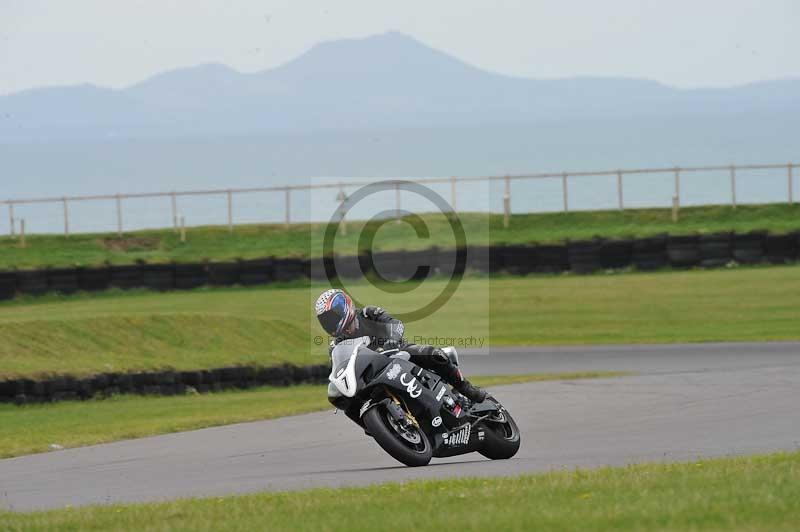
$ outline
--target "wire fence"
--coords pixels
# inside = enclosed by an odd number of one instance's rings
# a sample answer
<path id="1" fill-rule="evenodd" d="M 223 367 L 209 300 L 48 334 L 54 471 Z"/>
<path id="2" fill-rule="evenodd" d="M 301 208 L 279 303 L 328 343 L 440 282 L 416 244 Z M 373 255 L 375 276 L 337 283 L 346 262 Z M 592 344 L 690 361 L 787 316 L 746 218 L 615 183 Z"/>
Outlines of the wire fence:
<path id="1" fill-rule="evenodd" d="M 413 179 L 409 181 L 436 188 L 448 199 L 453 210 L 470 210 L 470 184 L 482 183 L 493 187 L 490 211 L 503 213 L 506 226 L 512 212 L 521 212 L 586 210 L 651 206 L 670 206 L 680 208 L 686 188 L 696 184 L 694 178 L 701 174 L 715 176 L 713 181 L 693 204 L 728 203 L 735 208 L 739 202 L 752 203 L 794 202 L 795 170 L 799 163 L 790 163 L 646 168 L 461 177 L 457 176 Z M 27 233 L 57 233 L 70 234 L 115 231 L 119 234 L 136 229 L 172 227 L 177 230 L 186 225 L 186 210 L 194 214 L 188 225 L 226 225 L 231 232 L 238 224 L 314 221 L 307 207 L 320 202 L 311 191 L 334 190 L 339 204 L 347 198 L 347 192 L 377 180 L 351 180 L 322 179 L 300 184 L 245 188 L 190 190 L 163 192 L 7 199 L 0 202 L 7 212 L 7 233 L 11 236 Z M 743 198 L 737 182 L 743 177 L 758 176 L 761 171 L 772 171 L 768 194 L 759 195 L 763 182 L 750 183 Z M 545 195 L 520 184 L 546 181 Z M 396 212 L 401 212 L 402 194 L 398 187 L 394 199 Z M 625 195 L 630 188 L 637 188 L 638 200 L 631 202 Z M 659 189 L 658 200 L 647 200 L 647 191 Z M 27 215 L 21 211 L 32 206 L 40 207 L 36 214 Z M 640 182 L 647 176 L 657 176 L 659 181 L 652 183 Z M 588 188 L 582 178 L 591 178 L 595 186 Z M 781 194 L 779 183 L 782 179 L 785 187 Z M 485 210 L 485 200 L 477 210 Z M 577 203 L 571 195 L 579 196 Z"/>

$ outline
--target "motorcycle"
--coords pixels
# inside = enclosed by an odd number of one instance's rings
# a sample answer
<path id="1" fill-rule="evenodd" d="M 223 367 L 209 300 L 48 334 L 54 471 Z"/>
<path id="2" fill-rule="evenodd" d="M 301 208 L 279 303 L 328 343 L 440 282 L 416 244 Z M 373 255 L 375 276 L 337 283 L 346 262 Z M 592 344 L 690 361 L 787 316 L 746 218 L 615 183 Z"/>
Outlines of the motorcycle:
<path id="1" fill-rule="evenodd" d="M 436 374 L 411 363 L 409 354 L 401 350 L 378 352 L 369 349 L 370 337 L 364 337 L 338 343 L 331 352 L 332 370 L 329 377 L 328 395 L 330 402 L 343 411 L 379 444 L 381 448 L 398 461 L 409 466 L 425 466 L 434 457 L 448 457 L 476 451 L 489 459 L 508 459 L 516 454 L 520 445 L 520 433 L 517 424 L 500 402 L 490 396 L 482 402 L 474 404 L 453 389 Z M 454 364 L 458 366 L 458 354 L 453 346 L 442 349 Z"/>

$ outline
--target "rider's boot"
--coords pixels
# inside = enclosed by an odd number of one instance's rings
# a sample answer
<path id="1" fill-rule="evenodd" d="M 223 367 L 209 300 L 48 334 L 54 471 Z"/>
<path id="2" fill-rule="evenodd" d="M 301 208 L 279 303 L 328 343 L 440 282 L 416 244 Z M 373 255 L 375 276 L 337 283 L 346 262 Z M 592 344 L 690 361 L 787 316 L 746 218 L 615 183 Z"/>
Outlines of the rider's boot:
<path id="1" fill-rule="evenodd" d="M 488 395 L 486 391 L 474 385 L 464 378 L 462 372 L 456 367 L 450 364 L 449 371 L 443 372 L 448 374 L 443 377 L 458 391 L 458 392 L 474 403 L 479 403 L 484 401 Z"/>
<path id="2" fill-rule="evenodd" d="M 474 403 L 479 403 L 484 401 L 488 395 L 486 391 L 481 388 L 474 385 L 465 379 L 462 379 L 460 383 L 453 384 L 457 391 Z"/>

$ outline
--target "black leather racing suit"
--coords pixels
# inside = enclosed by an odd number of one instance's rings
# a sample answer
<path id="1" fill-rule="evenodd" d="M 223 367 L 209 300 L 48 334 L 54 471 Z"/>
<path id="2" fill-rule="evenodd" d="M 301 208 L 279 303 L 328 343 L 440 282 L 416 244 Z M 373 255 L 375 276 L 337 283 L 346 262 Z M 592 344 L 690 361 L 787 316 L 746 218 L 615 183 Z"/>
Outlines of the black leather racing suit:
<path id="1" fill-rule="evenodd" d="M 460 371 L 439 348 L 432 346 L 407 343 L 404 338 L 404 324 L 390 315 L 380 307 L 369 306 L 362 309 L 357 309 L 354 332 L 337 337 L 331 345 L 335 345 L 345 340 L 369 336 L 371 340 L 369 348 L 378 352 L 391 349 L 401 349 L 409 353 L 411 362 L 426 369 L 434 372 L 447 382 L 457 388 L 464 383 L 464 379 Z"/>

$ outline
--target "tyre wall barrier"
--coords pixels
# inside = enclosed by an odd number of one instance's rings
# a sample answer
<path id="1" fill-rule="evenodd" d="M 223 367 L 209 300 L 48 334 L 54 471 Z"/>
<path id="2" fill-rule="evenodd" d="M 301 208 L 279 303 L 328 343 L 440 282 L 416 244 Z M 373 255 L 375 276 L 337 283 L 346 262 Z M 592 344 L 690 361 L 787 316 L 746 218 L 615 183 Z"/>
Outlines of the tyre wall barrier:
<path id="1" fill-rule="evenodd" d="M 12 299 L 15 297 L 17 289 L 17 277 L 15 273 L 11 272 L 0 272 L 0 301 L 5 300 Z"/>
<path id="2" fill-rule="evenodd" d="M 537 248 L 534 246 L 511 245 L 501 248 L 502 260 L 503 267 L 505 271 L 513 275 L 526 275 L 535 271 L 537 259 Z"/>
<path id="3" fill-rule="evenodd" d="M 534 266 L 534 272 L 541 273 L 558 273 L 569 270 L 569 257 L 566 245 L 542 245 L 537 247 L 536 254 L 537 260 Z"/>
<path id="4" fill-rule="evenodd" d="M 47 269 L 47 285 L 48 291 L 58 293 L 67 294 L 71 294 L 79 291 L 79 276 L 78 269 L 74 268 L 60 268 L 56 269 Z"/>
<path id="5" fill-rule="evenodd" d="M 264 258 L 266 259 L 246 260 L 240 261 L 240 284 L 247 286 L 264 284 L 268 284 L 274 280 L 273 258 Z"/>
<path id="6" fill-rule="evenodd" d="M 98 267 L 96 268 L 82 268 L 79 272 L 79 286 L 80 290 L 89 292 L 106 290 L 110 287 L 111 277 L 111 273 L 108 267 Z"/>
<path id="7" fill-rule="evenodd" d="M 204 263 L 183 263 L 174 265 L 175 277 L 175 289 L 191 289 L 200 287 L 208 284 L 208 276 L 207 265 Z"/>
<path id="8" fill-rule="evenodd" d="M 633 241 L 629 239 L 623 239 L 619 240 L 610 240 L 602 241 L 599 252 L 599 256 L 600 264 L 603 269 L 619 269 L 631 266 L 633 254 Z"/>
<path id="9" fill-rule="evenodd" d="M 28 379 L 15 379 L 0 381 L 0 402 L 22 404 L 71 400 L 82 400 L 119 394 L 166 395 L 183 394 L 193 390 L 201 393 L 233 389 L 244 389 L 267 385 L 284 386 L 299 384 L 322 384 L 327 382 L 330 369 L 329 365 L 297 366 L 286 364 L 281 366 L 263 367 L 235 366 L 202 370 L 184 371 L 167 370 L 155 372 L 123 373 L 104 373 L 82 378 L 67 376 L 55 376 L 40 380 Z"/>
<path id="10" fill-rule="evenodd" d="M 581 274 L 592 273 L 602 269 L 601 257 L 602 241 L 598 239 L 589 241 L 579 241 L 569 242 L 567 246 L 567 251 L 570 269 L 573 272 Z"/>
<path id="11" fill-rule="evenodd" d="M 396 251 L 388 251 L 386 252 L 378 252 L 372 254 L 373 262 L 373 273 L 374 273 L 385 279 L 396 282 L 414 278 L 417 279 L 426 277 L 429 273 L 429 269 L 423 268 L 419 268 L 420 264 L 414 258 L 416 252 Z"/>
<path id="12" fill-rule="evenodd" d="M 670 265 L 675 268 L 688 268 L 700 265 L 701 257 L 699 243 L 699 236 L 695 235 L 689 235 L 685 236 L 668 237 L 666 249 Z"/>
<path id="13" fill-rule="evenodd" d="M 282 282 L 286 282 L 308 277 L 306 263 L 303 259 L 293 258 L 275 258 L 273 266 L 273 276 L 275 281 Z"/>
<path id="14" fill-rule="evenodd" d="M 109 267 L 110 273 L 110 286 L 115 288 L 124 289 L 129 289 L 138 288 L 143 286 L 143 269 L 140 263 L 135 265 L 117 265 Z"/>
<path id="15" fill-rule="evenodd" d="M 795 232 L 785 235 L 767 235 L 764 244 L 764 249 L 769 262 L 775 264 L 784 264 L 794 262 L 797 260 L 800 253 L 800 232 Z"/>
<path id="16" fill-rule="evenodd" d="M 457 263 L 459 256 L 459 250 L 445 249 L 433 246 L 430 250 L 428 257 L 433 270 L 433 274 L 449 277 L 456 271 Z M 466 267 L 466 251 L 462 250 L 460 255 L 465 262 L 461 266 Z"/>
<path id="17" fill-rule="evenodd" d="M 212 286 L 232 286 L 240 283 L 241 265 L 239 262 L 218 262 L 218 263 L 208 263 L 208 283 Z"/>
<path id="18" fill-rule="evenodd" d="M 326 270 L 334 272 L 343 279 L 357 279 L 374 272 L 391 281 L 422 280 L 431 275 L 449 276 L 454 271 L 458 252 L 465 256 L 467 272 L 525 275 L 532 273 L 558 273 L 569 271 L 580 274 L 604 270 L 633 267 L 645 271 L 665 268 L 722 267 L 733 261 L 744 264 L 770 263 L 785 264 L 800 261 L 800 231 L 772 236 L 763 230 L 748 233 L 719 233 L 703 235 L 669 236 L 665 234 L 645 238 L 607 240 L 599 238 L 569 242 L 564 245 L 522 245 L 470 246 L 459 251 L 434 247 L 424 250 L 365 253 L 358 255 L 307 259 L 293 258 L 266 258 L 213 263 L 112 265 L 95 267 L 0 271 L 0 301 L 10 299 L 19 294 L 38 295 L 50 292 L 68 294 L 80 291 L 101 291 L 110 288 L 126 289 L 143 288 L 159 291 L 191 289 L 203 286 L 259 285 L 305 279 L 324 282 L 328 279 Z"/>
<path id="19" fill-rule="evenodd" d="M 504 254 L 502 248 L 498 247 L 480 246 L 468 246 L 466 249 L 466 270 L 487 274 L 493 272 L 499 272 L 503 270 L 504 266 Z"/>
<path id="20" fill-rule="evenodd" d="M 45 294 L 48 290 L 47 274 L 46 270 L 30 270 L 28 271 L 21 271 L 17 272 L 17 290 L 21 293 L 31 295 L 40 295 Z"/>
<path id="21" fill-rule="evenodd" d="M 157 291 L 168 291 L 176 288 L 175 277 L 175 270 L 172 264 L 148 264 L 143 266 L 142 277 L 142 285 L 149 289 Z"/>
<path id="22" fill-rule="evenodd" d="M 660 269 L 669 265 L 667 253 L 667 244 L 668 236 L 665 234 L 651 237 L 633 240 L 631 264 L 638 269 L 646 271 Z"/>
<path id="23" fill-rule="evenodd" d="M 341 279 L 357 279 L 363 277 L 362 266 L 367 262 L 366 257 L 359 255 L 354 256 L 335 256 L 335 263 L 337 276 Z"/>
<path id="24" fill-rule="evenodd" d="M 732 233 L 718 233 L 707 235 L 701 235 L 697 244 L 700 255 L 700 266 L 707 268 L 713 268 L 725 266 L 733 260 L 732 249 Z"/>
<path id="25" fill-rule="evenodd" d="M 453 266 L 443 271 L 440 264 L 440 260 L 443 255 L 440 249 L 433 247 L 430 248 L 408 252 L 405 257 L 408 269 L 413 271 L 414 279 L 420 281 L 437 274 L 448 275 L 452 272 L 455 265 L 455 258 L 456 252 L 450 249 L 449 253 L 453 255 L 452 262 Z M 418 266 L 423 266 L 419 270 Z"/>
<path id="26" fill-rule="evenodd" d="M 738 262 L 744 264 L 756 264 L 765 260 L 765 246 L 767 237 L 767 233 L 763 231 L 754 231 L 746 234 L 737 234 L 733 236 L 733 258 Z"/>

